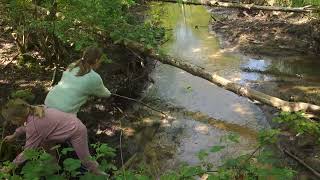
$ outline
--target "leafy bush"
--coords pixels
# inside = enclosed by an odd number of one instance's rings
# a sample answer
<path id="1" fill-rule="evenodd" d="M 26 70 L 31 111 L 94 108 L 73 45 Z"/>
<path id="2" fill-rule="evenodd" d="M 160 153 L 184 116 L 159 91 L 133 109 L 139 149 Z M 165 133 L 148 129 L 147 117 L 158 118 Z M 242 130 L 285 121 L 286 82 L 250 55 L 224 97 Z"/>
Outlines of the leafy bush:
<path id="1" fill-rule="evenodd" d="M 303 112 L 281 112 L 278 116 L 273 119 L 273 121 L 280 123 L 284 123 L 288 125 L 289 127 L 295 131 L 300 134 L 304 134 L 315 135 L 315 136 L 320 137 L 320 124 L 317 122 L 309 119 L 305 117 Z"/>
<path id="2" fill-rule="evenodd" d="M 257 150 L 250 154 L 240 156 L 236 158 L 229 159 L 221 166 L 216 169 L 212 169 L 213 165 L 207 162 L 206 160 L 210 153 L 216 153 L 226 148 L 226 146 L 218 145 L 214 146 L 207 150 L 203 150 L 198 153 L 198 156 L 201 162 L 200 164 L 195 166 L 183 165 L 175 171 L 170 171 L 165 173 L 159 178 L 162 180 L 187 180 L 196 179 L 205 175 L 208 180 L 235 180 L 240 179 L 251 180 L 256 179 L 260 180 L 271 178 L 277 180 L 288 179 L 292 179 L 295 173 L 293 170 L 276 165 L 277 160 L 271 152 L 266 150 L 263 150 L 261 145 L 265 145 L 273 142 L 271 139 L 277 135 L 276 131 L 270 130 L 272 131 L 265 131 L 259 135 L 260 142 Z M 81 163 L 78 159 L 64 158 L 62 167 L 57 164 L 52 163 L 53 159 L 51 156 L 42 150 L 28 150 L 25 155 L 28 160 L 26 164 L 22 168 L 19 174 L 14 174 L 4 173 L 0 174 L 0 179 L 40 179 L 40 177 L 47 179 L 66 179 L 79 178 L 82 180 L 93 180 L 106 179 L 106 177 L 94 175 L 88 172 L 81 171 Z M 101 169 L 112 174 L 112 179 L 121 180 L 125 179 L 132 180 L 144 180 L 153 179 L 143 170 L 131 170 L 117 169 L 114 164 L 110 163 L 112 158 L 116 156 L 114 149 L 105 144 L 93 144 L 96 154 L 93 158 L 100 162 Z M 238 143 L 239 135 L 231 134 L 225 137 L 226 142 Z M 59 158 L 66 155 L 74 149 L 70 148 L 64 148 L 58 152 Z M 10 169 L 15 169 L 12 163 L 7 162 L 2 165 Z M 59 149 L 61 146 L 56 146 L 52 149 Z"/>
<path id="3" fill-rule="evenodd" d="M 8 4 L 8 11 L 9 21 L 16 34 L 16 38 L 19 43 L 20 52 L 24 53 L 30 48 L 35 48 L 39 50 L 48 62 L 56 60 L 62 59 L 64 54 L 66 54 L 66 48 L 70 46 L 79 51 L 88 46 L 100 43 L 104 43 L 111 37 L 113 41 L 118 42 L 127 39 L 140 42 L 150 47 L 156 47 L 158 43 L 164 35 L 164 29 L 153 23 L 139 23 L 132 18 L 128 11 L 130 7 L 135 5 L 134 0 L 114 0 L 110 1 L 100 0 L 45 0 L 41 1 L 19 0 L 6 0 Z"/>
<path id="4" fill-rule="evenodd" d="M 16 99 L 14 98 L 19 98 L 24 100 L 28 102 L 32 102 L 35 98 L 35 96 L 31 91 L 30 89 L 27 89 L 23 90 L 18 90 L 11 93 L 11 98 Z"/>

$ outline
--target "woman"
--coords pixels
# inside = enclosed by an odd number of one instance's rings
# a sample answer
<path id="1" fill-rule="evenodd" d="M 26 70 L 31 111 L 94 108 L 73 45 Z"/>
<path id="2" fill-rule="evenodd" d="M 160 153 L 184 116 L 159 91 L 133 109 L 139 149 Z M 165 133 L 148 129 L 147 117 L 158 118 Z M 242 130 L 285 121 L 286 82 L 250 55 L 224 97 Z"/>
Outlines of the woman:
<path id="1" fill-rule="evenodd" d="M 102 50 L 94 47 L 89 47 L 84 53 L 82 58 L 74 64 L 71 64 L 69 68 L 64 72 L 61 80 L 48 94 L 45 100 L 45 105 L 50 108 L 54 108 L 64 112 L 76 114 L 79 110 L 82 105 L 86 102 L 89 96 L 108 97 L 111 95 L 110 91 L 105 87 L 101 78 L 99 74 L 94 71 L 100 66 L 100 59 L 102 55 Z"/>
<path id="2" fill-rule="evenodd" d="M 77 117 L 75 114 L 66 113 L 52 108 L 48 108 L 40 106 L 32 106 L 20 99 L 16 99 L 8 102 L 2 110 L 2 114 L 5 119 L 15 125 L 21 126 L 16 129 L 15 133 L 4 138 L 5 141 L 10 142 L 23 134 L 26 134 L 26 141 L 23 152 L 16 157 L 14 161 L 15 166 L 21 165 L 25 161 L 24 152 L 29 149 L 43 148 L 48 150 L 55 144 L 70 141 L 77 155 L 85 167 L 91 172 L 98 175 L 104 175 L 106 174 L 98 169 L 98 163 L 91 158 L 88 147 L 87 136 L 87 129 Z"/>

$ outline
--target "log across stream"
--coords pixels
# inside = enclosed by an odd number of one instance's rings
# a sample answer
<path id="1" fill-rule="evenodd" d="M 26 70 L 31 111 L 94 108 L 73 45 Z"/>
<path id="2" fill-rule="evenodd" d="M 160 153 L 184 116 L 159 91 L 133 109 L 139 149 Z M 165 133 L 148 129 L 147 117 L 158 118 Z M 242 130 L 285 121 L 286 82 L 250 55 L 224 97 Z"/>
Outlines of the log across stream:
<path id="1" fill-rule="evenodd" d="M 157 153 L 161 154 L 161 144 L 158 148 L 157 143 L 162 144 L 168 144 L 174 146 L 175 152 L 172 158 L 159 158 L 163 161 L 168 160 L 162 167 L 168 168 L 175 167 L 177 163 L 186 162 L 190 164 L 196 164 L 198 161 L 196 155 L 198 151 L 220 144 L 220 138 L 229 134 L 235 133 L 240 135 L 240 143 L 235 146 L 231 146 L 220 153 L 213 155 L 209 159 L 217 165 L 230 156 L 235 156 L 252 151 L 255 146 L 255 135 L 258 130 L 269 127 L 265 117 L 260 108 L 246 98 L 221 88 L 201 78 L 192 75 L 180 69 L 160 63 L 158 63 L 152 75 L 154 82 L 146 92 L 144 100 L 166 112 L 171 113 L 170 115 L 177 118 L 173 121 L 165 122 L 160 130 L 159 135 L 155 137 L 154 144 L 149 146 L 155 148 Z M 258 81 L 272 81 L 278 79 L 278 77 L 266 74 L 261 74 L 253 72 L 246 72 L 242 71 L 243 67 L 266 68 L 275 67 L 280 69 L 284 66 L 291 68 L 290 62 L 286 62 L 283 58 L 280 63 L 271 59 L 255 59 L 238 55 L 240 54 L 227 53 L 222 49 L 220 49 L 218 38 L 208 32 L 208 24 L 210 17 L 205 8 L 200 6 L 182 6 L 175 4 L 160 4 L 154 3 L 151 10 L 155 10 L 162 7 L 166 13 L 162 18 L 167 28 L 172 29 L 172 38 L 163 47 L 163 51 L 172 58 L 182 59 L 187 63 L 193 64 L 195 68 L 204 69 L 208 72 L 215 72 L 220 76 L 243 85 Z M 145 120 L 156 119 L 156 117 L 142 111 L 141 117 Z M 167 106 L 180 107 L 173 111 Z M 277 90 L 275 85 L 273 90 Z M 290 70 L 295 71 L 294 67 Z"/>

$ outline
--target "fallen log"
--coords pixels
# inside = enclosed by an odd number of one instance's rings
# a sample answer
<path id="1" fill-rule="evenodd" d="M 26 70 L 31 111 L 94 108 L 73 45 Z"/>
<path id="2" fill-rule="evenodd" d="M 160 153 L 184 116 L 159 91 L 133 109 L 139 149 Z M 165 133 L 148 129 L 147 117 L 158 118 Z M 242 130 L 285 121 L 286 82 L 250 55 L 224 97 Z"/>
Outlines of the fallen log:
<path id="1" fill-rule="evenodd" d="M 224 88 L 225 89 L 233 92 L 241 96 L 244 96 L 249 98 L 271 106 L 284 111 L 291 112 L 304 111 L 311 114 L 320 115 L 320 106 L 303 102 L 289 102 L 276 97 L 271 96 L 242 85 L 233 82 L 222 77 L 217 75 L 216 73 L 212 73 L 200 67 L 184 61 L 171 57 L 167 55 L 161 55 L 152 49 L 145 48 L 144 46 L 136 42 L 126 41 L 124 44 L 128 47 L 142 53 L 143 55 L 148 56 L 161 62 L 178 68 L 183 70 L 193 75 L 207 80 L 212 83 Z"/>
<path id="2" fill-rule="evenodd" d="M 199 2 L 182 1 L 172 0 L 151 0 L 154 1 L 164 2 L 175 3 L 179 3 L 191 5 L 206 5 L 212 7 L 231 8 L 237 9 L 252 10 L 274 11 L 291 12 L 303 13 L 318 12 L 320 11 L 319 9 L 311 7 L 312 6 L 298 7 L 288 7 L 268 6 L 263 6 L 251 4 L 236 3 L 222 2 L 215 1 Z"/>

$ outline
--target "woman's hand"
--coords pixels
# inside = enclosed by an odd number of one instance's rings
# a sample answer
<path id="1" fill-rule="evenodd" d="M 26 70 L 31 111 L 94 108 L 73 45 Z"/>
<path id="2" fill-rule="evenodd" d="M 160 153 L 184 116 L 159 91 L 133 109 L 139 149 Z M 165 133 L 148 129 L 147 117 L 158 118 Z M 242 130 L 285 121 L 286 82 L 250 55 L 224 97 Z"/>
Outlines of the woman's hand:
<path id="1" fill-rule="evenodd" d="M 13 135 L 6 136 L 4 139 L 5 142 L 13 142 L 15 140 L 16 136 L 15 134 L 11 134 Z"/>

